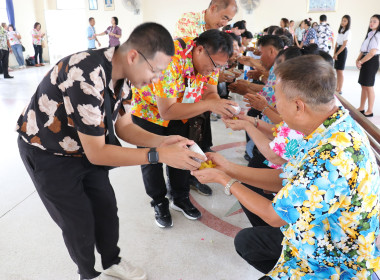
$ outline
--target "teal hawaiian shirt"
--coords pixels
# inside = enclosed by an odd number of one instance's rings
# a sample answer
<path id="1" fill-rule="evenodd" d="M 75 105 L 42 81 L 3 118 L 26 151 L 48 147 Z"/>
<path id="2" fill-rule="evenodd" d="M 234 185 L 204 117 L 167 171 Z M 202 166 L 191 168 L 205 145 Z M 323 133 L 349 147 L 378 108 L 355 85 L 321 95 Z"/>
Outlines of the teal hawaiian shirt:
<path id="1" fill-rule="evenodd" d="M 0 26 L 0 50 L 8 50 L 8 46 L 7 41 L 8 39 L 7 32 L 4 28 Z"/>
<path id="2" fill-rule="evenodd" d="M 379 232 L 379 208 L 380 182 L 378 169 L 375 158 L 367 138 L 361 127 L 350 117 L 348 112 L 341 108 L 331 116 L 310 135 L 304 138 L 301 143 L 299 153 L 283 167 L 284 187 L 276 196 L 273 201 L 273 206 L 277 214 L 289 224 L 281 228 L 284 235 L 282 254 L 274 269 L 267 275 L 274 279 L 371 279 L 372 272 L 380 272 L 380 252 L 375 243 Z"/>

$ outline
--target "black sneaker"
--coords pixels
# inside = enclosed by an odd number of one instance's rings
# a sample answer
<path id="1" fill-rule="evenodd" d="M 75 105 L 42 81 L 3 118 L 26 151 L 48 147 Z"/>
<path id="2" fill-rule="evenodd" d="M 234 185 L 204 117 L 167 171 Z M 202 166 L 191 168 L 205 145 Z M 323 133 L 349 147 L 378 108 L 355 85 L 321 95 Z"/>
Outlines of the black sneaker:
<path id="1" fill-rule="evenodd" d="M 199 219 L 202 215 L 200 211 L 192 204 L 188 196 L 186 198 L 179 201 L 172 201 L 170 207 L 174 210 L 179 211 L 183 213 L 185 217 L 191 220 L 195 220 Z"/>
<path id="2" fill-rule="evenodd" d="M 165 200 L 165 201 L 154 206 L 155 216 L 155 221 L 157 225 L 158 226 L 162 228 L 170 227 L 173 226 L 173 223 L 171 215 L 169 209 L 169 204 L 168 200 Z"/>
<path id="3" fill-rule="evenodd" d="M 199 193 L 206 196 L 211 196 L 212 194 L 212 190 L 208 185 L 202 184 L 194 177 L 192 176 L 190 176 L 189 182 L 190 188 L 195 190 Z"/>

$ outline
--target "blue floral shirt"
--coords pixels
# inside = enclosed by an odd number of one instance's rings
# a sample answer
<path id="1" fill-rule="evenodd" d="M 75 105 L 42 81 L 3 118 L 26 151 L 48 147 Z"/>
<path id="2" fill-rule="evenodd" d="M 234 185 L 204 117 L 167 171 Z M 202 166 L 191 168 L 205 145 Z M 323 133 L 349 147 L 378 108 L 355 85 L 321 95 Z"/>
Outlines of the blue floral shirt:
<path id="1" fill-rule="evenodd" d="M 315 29 L 310 27 L 307 31 L 306 30 L 303 36 L 303 45 L 306 46 L 310 44 L 310 41 L 314 39 L 314 43 L 316 44 L 318 43 L 317 34 L 315 30 Z"/>
<path id="2" fill-rule="evenodd" d="M 375 243 L 376 237 L 379 233 L 379 210 L 380 180 L 375 158 L 371 150 L 369 142 L 363 131 L 349 115 L 347 111 L 340 108 L 310 135 L 304 138 L 297 156 L 284 166 L 284 188 L 274 197 L 273 206 L 278 215 L 289 224 L 281 228 L 284 235 L 282 254 L 274 269 L 268 274 L 272 279 L 298 279 L 302 280 L 321 279 L 371 279 L 372 272 L 380 272 L 380 252 Z"/>
<path id="3" fill-rule="evenodd" d="M 265 97 L 267 101 L 270 106 L 275 106 L 276 102 L 275 96 L 274 94 L 275 92 L 276 76 L 274 72 L 274 66 L 272 66 L 269 72 L 269 76 L 268 77 L 267 82 L 263 88 L 258 94 L 259 94 Z M 268 123 L 272 124 L 272 123 L 269 118 L 265 115 L 264 114 L 262 120 Z"/>

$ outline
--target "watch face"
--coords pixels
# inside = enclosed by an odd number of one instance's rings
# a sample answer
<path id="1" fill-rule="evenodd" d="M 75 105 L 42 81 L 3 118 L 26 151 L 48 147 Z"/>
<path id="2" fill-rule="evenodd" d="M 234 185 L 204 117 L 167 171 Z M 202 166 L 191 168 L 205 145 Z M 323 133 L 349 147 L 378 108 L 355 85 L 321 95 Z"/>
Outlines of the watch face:
<path id="1" fill-rule="evenodd" d="M 149 151 L 148 155 L 148 159 L 149 163 L 154 164 L 158 163 L 158 152 L 156 151 Z"/>

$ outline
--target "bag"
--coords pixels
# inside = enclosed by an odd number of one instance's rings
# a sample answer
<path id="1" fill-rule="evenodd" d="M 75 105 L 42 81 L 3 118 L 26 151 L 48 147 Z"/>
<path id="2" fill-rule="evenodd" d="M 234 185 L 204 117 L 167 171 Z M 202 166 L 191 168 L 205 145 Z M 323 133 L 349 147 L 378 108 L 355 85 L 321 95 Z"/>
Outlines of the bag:
<path id="1" fill-rule="evenodd" d="M 25 59 L 26 65 L 29 66 L 33 66 L 35 65 L 35 61 L 34 56 L 30 57 L 29 57 Z"/>
<path id="2" fill-rule="evenodd" d="M 111 103 L 110 96 L 110 92 L 108 86 L 105 87 L 104 96 L 105 115 L 108 134 L 107 136 L 106 134 L 105 140 L 106 144 L 114 145 L 118 146 L 122 146 L 118 139 L 115 135 L 113 123 L 112 118 Z M 106 170 L 110 170 L 116 168 L 115 166 L 103 166 Z M 120 95 L 123 87 L 121 85 L 120 90 L 120 94 L 119 92 Z"/>
<path id="3" fill-rule="evenodd" d="M 46 48 L 46 44 L 45 40 L 42 40 L 41 42 L 41 46 L 42 48 Z"/>
<path id="4" fill-rule="evenodd" d="M 22 51 L 23 52 L 25 52 L 25 48 L 21 43 Z"/>

